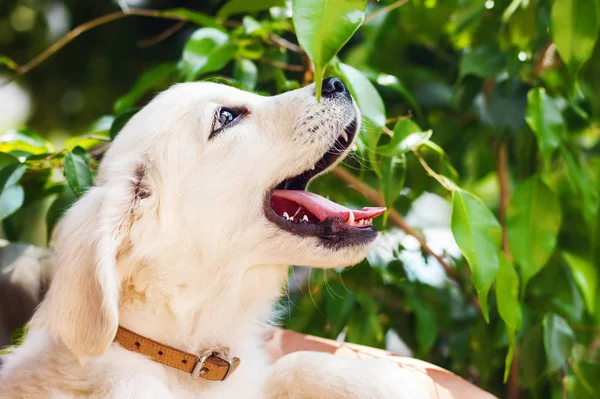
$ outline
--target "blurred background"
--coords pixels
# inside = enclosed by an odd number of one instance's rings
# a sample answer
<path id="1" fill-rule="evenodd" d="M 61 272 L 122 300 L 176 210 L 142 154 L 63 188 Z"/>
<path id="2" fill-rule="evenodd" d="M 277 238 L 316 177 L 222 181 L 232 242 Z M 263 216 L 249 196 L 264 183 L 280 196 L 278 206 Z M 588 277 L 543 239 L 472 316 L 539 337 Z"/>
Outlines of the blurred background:
<path id="1" fill-rule="evenodd" d="M 336 57 L 327 64 L 326 74 L 343 77 L 362 111 L 365 123 L 357 147 L 341 167 L 312 183 L 310 189 L 350 206 L 385 204 L 391 210 L 377 225 L 384 233 L 363 264 L 347 270 L 309 271 L 300 266 L 291 268 L 289 293 L 280 304 L 284 326 L 301 332 L 384 348 L 439 364 L 503 398 L 600 398 L 600 307 L 597 290 L 600 231 L 600 47 L 597 40 L 600 23 L 600 0 L 351 0 L 366 19 L 346 44 L 333 42 L 327 34 L 321 36 Z M 0 6 L 0 208 L 2 224 L 1 281 L 26 281 L 25 294 L 35 302 L 43 295 L 46 248 L 56 219 L 90 186 L 104 151 L 131 115 L 158 91 L 176 82 L 209 79 L 271 96 L 310 83 L 316 78 L 310 55 L 317 44 L 305 38 L 303 31 L 320 27 L 294 20 L 291 15 L 304 7 L 318 7 L 321 2 L 308 0 L 207 1 L 125 0 L 119 1 L 3 0 Z M 32 311 L 29 299 L 12 300 L 10 310 L 0 308 L 0 336 L 23 324 L 22 315 Z M 68 34 L 72 40 L 29 70 L 29 62 Z M 323 21 L 344 31 L 342 21 L 324 12 Z M 0 287 L 5 304 L 24 293 L 9 294 L 9 288 Z M 82 23 L 85 31 L 78 35 L 68 33 Z M 22 333 L 19 329 L 12 339 L 18 343 Z"/>

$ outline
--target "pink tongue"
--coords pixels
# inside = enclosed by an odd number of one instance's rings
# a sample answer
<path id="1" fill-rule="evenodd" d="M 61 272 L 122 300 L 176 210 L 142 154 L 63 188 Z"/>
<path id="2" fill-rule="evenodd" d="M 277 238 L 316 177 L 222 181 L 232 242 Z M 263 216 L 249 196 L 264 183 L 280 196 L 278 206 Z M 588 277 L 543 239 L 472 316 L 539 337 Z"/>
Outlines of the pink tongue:
<path id="1" fill-rule="evenodd" d="M 371 219 L 385 213 L 386 207 L 366 207 L 361 210 L 352 210 L 329 200 L 323 197 L 313 193 L 301 190 L 274 190 L 273 196 L 289 200 L 298 204 L 305 208 L 315 216 L 322 222 L 329 217 L 338 218 L 342 219 L 345 223 L 349 221 L 351 211 L 354 215 L 354 220 Z"/>

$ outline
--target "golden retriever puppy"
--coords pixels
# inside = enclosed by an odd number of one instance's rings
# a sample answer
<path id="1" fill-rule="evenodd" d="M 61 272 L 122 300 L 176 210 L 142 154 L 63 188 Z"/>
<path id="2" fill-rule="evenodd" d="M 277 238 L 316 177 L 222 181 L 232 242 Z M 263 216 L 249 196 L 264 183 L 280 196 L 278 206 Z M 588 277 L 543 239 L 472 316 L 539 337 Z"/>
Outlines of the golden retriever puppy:
<path id="1" fill-rule="evenodd" d="M 349 360 L 314 352 L 293 353 L 270 365 L 262 343 L 272 309 L 286 282 L 289 264 L 328 268 L 352 265 L 361 260 L 377 235 L 370 222 L 385 209 L 367 208 L 354 211 L 305 190 L 310 179 L 334 166 L 346 155 L 360 126 L 360 115 L 341 79 L 326 78 L 320 104 L 316 101 L 314 85 L 273 97 L 265 97 L 210 82 L 177 84 L 159 95 L 129 121 L 106 154 L 93 187 L 69 210 L 59 225 L 55 239 L 56 269 L 48 294 L 34 315 L 26 342 L 7 358 L 0 372 L 0 398 L 349 398 L 427 398 L 414 375 L 384 360 Z"/>

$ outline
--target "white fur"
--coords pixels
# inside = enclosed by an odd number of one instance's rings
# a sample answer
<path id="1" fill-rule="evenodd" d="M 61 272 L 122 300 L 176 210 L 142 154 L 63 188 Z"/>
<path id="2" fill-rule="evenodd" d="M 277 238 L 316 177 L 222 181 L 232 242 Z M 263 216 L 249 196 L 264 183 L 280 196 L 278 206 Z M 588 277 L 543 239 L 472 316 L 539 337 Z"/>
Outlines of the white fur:
<path id="1" fill-rule="evenodd" d="M 425 398 L 426 394 L 404 370 L 384 360 L 352 361 L 310 351 L 286 356 L 271 366 L 261 345 L 271 310 L 286 280 L 288 263 L 332 268 L 356 263 L 367 253 L 367 245 L 333 249 L 322 246 L 316 237 L 300 237 L 284 231 L 266 219 L 262 207 L 267 192 L 281 181 L 309 169 L 329 149 L 343 129 L 359 112 L 347 101 L 329 99 L 317 104 L 312 86 L 274 97 L 263 97 L 213 83 L 188 83 L 174 86 L 158 96 L 128 123 L 105 156 L 94 187 L 79 200 L 61 221 L 55 238 L 57 268 L 49 291 L 31 322 L 31 332 L 25 343 L 6 359 L 6 365 L 0 371 L 0 397 L 59 398 L 99 397 L 108 398 L 365 398 Z M 119 324 L 144 336 L 185 351 L 199 353 L 210 348 L 227 346 L 233 356 L 241 357 L 241 365 L 226 382 L 194 381 L 190 376 L 120 347 L 112 341 Z M 208 140 L 215 113 L 222 106 L 246 106 L 249 112 L 239 123 Z"/>

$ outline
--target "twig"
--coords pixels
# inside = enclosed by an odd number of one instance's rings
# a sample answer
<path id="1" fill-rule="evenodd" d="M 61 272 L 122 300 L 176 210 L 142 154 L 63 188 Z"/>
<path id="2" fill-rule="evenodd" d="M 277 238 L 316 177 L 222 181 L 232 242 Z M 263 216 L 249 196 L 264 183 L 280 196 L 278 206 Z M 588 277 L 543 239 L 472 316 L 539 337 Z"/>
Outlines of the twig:
<path id="1" fill-rule="evenodd" d="M 428 174 L 441 184 L 446 190 L 454 192 L 455 188 L 449 185 L 448 181 L 442 176 L 438 174 L 431 168 L 420 154 L 416 148 L 413 148 L 412 151 L 415 156 L 419 161 Z"/>
<path id="2" fill-rule="evenodd" d="M 187 17 L 180 15 L 168 13 L 157 10 L 128 8 L 130 9 L 115 12 L 99 17 L 78 26 L 70 31 L 47 49 L 24 65 L 18 65 L 16 69 L 16 74 L 0 84 L 0 88 L 19 78 L 33 69 L 57 52 L 73 40 L 83 33 L 104 24 L 115 21 L 128 16 L 140 16 L 145 17 L 169 19 L 185 21 L 191 21 Z"/>
<path id="3" fill-rule="evenodd" d="M 167 29 L 163 32 L 153 38 L 145 40 L 141 40 L 137 42 L 139 48 L 148 47 L 154 45 L 168 38 L 177 32 L 187 24 L 187 21 L 179 21 Z"/>
<path id="4" fill-rule="evenodd" d="M 380 14 L 390 12 L 399 7 L 407 3 L 410 0 L 398 0 L 398 1 L 380 9 L 379 9 L 366 17 L 363 22 L 363 25 L 367 23 Z"/>
<path id="5" fill-rule="evenodd" d="M 303 72 L 304 70 L 304 66 L 300 65 L 296 65 L 288 64 L 275 60 L 263 57 L 259 59 L 259 61 L 273 66 L 279 68 L 284 69 L 290 71 L 299 72 Z"/>
<path id="6" fill-rule="evenodd" d="M 502 249 L 510 261 L 512 262 L 512 255 L 509 246 L 506 225 L 506 212 L 510 198 L 510 187 L 508 167 L 507 144 L 504 142 L 500 144 L 496 143 L 497 150 L 496 151 L 496 169 L 499 187 L 500 204 L 499 209 L 499 221 L 502 227 Z"/>
<path id="7" fill-rule="evenodd" d="M 284 38 L 273 33 L 270 33 L 268 37 L 274 43 L 293 52 L 301 54 L 305 54 L 304 50 L 298 45 L 295 44 L 285 39 Z"/>
<path id="8" fill-rule="evenodd" d="M 391 118 L 386 119 L 386 124 L 393 123 L 391 122 L 396 122 L 400 120 L 407 119 L 412 119 L 413 116 L 412 111 L 409 110 L 407 114 L 405 115 L 401 115 Z"/>
<path id="9" fill-rule="evenodd" d="M 408 225 L 403 217 L 395 209 L 389 209 L 389 219 L 406 234 L 415 238 L 419 243 L 423 251 L 427 254 L 434 257 L 439 263 L 445 271 L 449 278 L 456 282 L 463 292 L 465 292 L 465 287 L 456 270 L 448 264 L 444 258 L 433 251 L 428 245 L 424 236 L 419 231 Z M 372 203 L 378 206 L 385 206 L 385 202 L 382 196 L 375 190 L 342 167 L 338 166 L 333 171 L 333 173 L 348 184 Z M 469 301 L 479 310 L 481 310 L 481 306 L 477 298 L 469 298 Z"/>

